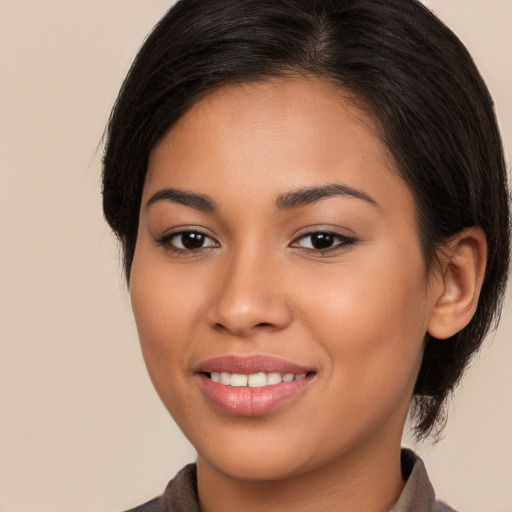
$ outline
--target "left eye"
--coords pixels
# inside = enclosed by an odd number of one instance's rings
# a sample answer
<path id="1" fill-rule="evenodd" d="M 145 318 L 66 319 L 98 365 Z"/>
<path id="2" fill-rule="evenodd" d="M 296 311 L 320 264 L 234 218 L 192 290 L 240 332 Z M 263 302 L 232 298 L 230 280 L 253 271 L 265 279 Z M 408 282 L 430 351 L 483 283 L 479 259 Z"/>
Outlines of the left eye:
<path id="1" fill-rule="evenodd" d="M 317 232 L 313 233 L 308 233 L 301 236 L 293 242 L 292 246 L 308 249 L 321 251 L 336 248 L 344 245 L 348 245 L 354 242 L 353 239 L 339 234 L 328 232 Z"/>
<path id="2" fill-rule="evenodd" d="M 186 251 L 189 250 L 196 250 L 208 247 L 217 247 L 217 242 L 204 233 L 197 231 L 185 231 L 168 235 L 158 242 L 161 244 L 167 246 L 173 249 Z"/>

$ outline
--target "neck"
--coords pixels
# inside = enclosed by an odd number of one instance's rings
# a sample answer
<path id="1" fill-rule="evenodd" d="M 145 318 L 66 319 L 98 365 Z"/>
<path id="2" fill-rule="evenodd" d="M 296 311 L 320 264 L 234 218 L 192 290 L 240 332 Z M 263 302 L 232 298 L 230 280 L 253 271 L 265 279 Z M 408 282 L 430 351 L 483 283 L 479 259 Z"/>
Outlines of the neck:
<path id="1" fill-rule="evenodd" d="M 404 487 L 401 471 L 400 456 L 400 443 L 392 449 L 369 450 L 366 454 L 357 449 L 354 454 L 349 454 L 340 461 L 336 461 L 326 466 L 278 480 L 264 481 L 253 481 L 241 480 L 222 472 L 200 457 L 197 462 L 198 474 L 198 489 L 202 512 L 232 512 L 236 511 L 253 512 L 264 510 L 278 510 L 282 512 L 294 512 L 312 510 L 324 512 L 339 511 L 342 506 L 343 512 L 359 512 L 363 510 L 370 512 L 387 512 L 397 500 Z"/>

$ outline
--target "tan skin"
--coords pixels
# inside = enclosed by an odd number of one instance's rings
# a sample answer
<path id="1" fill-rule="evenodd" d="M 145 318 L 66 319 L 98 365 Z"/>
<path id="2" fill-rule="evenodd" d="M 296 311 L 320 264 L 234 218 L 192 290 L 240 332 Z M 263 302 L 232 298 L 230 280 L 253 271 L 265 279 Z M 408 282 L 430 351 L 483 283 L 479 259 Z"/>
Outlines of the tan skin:
<path id="1" fill-rule="evenodd" d="M 331 511 L 387 511 L 398 498 L 404 486 L 399 461 L 401 435 L 423 353 L 425 332 L 444 339 L 464 327 L 474 314 L 485 267 L 486 239 L 479 229 L 466 229 L 445 246 L 440 265 L 427 272 L 418 238 L 413 197 L 380 139 L 372 119 L 336 88 L 318 79 L 297 78 L 226 86 L 204 97 L 169 130 L 152 152 L 143 193 L 139 230 L 131 277 L 131 297 L 143 353 L 152 380 L 165 406 L 197 450 L 198 487 L 202 511 L 213 512 L 277 510 L 285 512 L 308 510 Z M 309 382 L 302 391 L 268 413 L 244 417 L 221 410 L 204 394 L 196 368 L 205 360 L 232 354 L 273 356 L 308 368 Z M 289 201 L 295 191 L 314 188 L 318 194 L 314 200 Z M 189 194 L 180 198 L 154 195 L 168 189 Z"/>

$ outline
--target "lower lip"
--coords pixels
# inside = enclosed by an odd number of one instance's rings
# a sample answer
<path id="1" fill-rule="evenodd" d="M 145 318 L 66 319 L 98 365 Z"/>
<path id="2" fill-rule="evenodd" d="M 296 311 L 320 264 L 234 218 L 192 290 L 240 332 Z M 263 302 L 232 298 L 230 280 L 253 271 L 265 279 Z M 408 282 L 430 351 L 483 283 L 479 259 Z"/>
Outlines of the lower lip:
<path id="1" fill-rule="evenodd" d="M 199 374 L 199 378 L 203 392 L 212 403 L 219 409 L 232 415 L 243 416 L 260 416 L 268 413 L 287 403 L 295 398 L 304 391 L 313 378 L 312 374 L 300 379 L 289 382 L 284 382 L 274 385 L 255 388 L 247 387 L 237 387 L 227 386 L 213 381 L 204 374 Z"/>

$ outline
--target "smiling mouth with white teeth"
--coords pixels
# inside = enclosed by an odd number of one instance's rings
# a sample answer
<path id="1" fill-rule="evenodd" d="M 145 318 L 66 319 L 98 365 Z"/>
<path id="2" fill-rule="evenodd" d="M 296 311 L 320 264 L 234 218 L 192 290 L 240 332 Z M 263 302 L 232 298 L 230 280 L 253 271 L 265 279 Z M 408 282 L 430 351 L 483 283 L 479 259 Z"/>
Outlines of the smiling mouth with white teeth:
<path id="1" fill-rule="evenodd" d="M 275 357 L 266 355 L 226 355 L 203 361 L 194 368 L 194 373 L 202 393 L 208 403 L 221 412 L 239 416 L 252 417 L 262 416 L 270 413 L 304 395 L 317 379 L 317 369 Z"/>
<path id="2" fill-rule="evenodd" d="M 249 387 L 254 388 L 277 385 L 283 382 L 290 382 L 297 380 L 304 379 L 307 375 L 307 373 L 294 374 L 293 373 L 265 372 L 260 372 L 248 375 L 242 374 L 223 372 L 212 372 L 206 374 L 212 381 L 226 386 L 237 387 Z"/>

